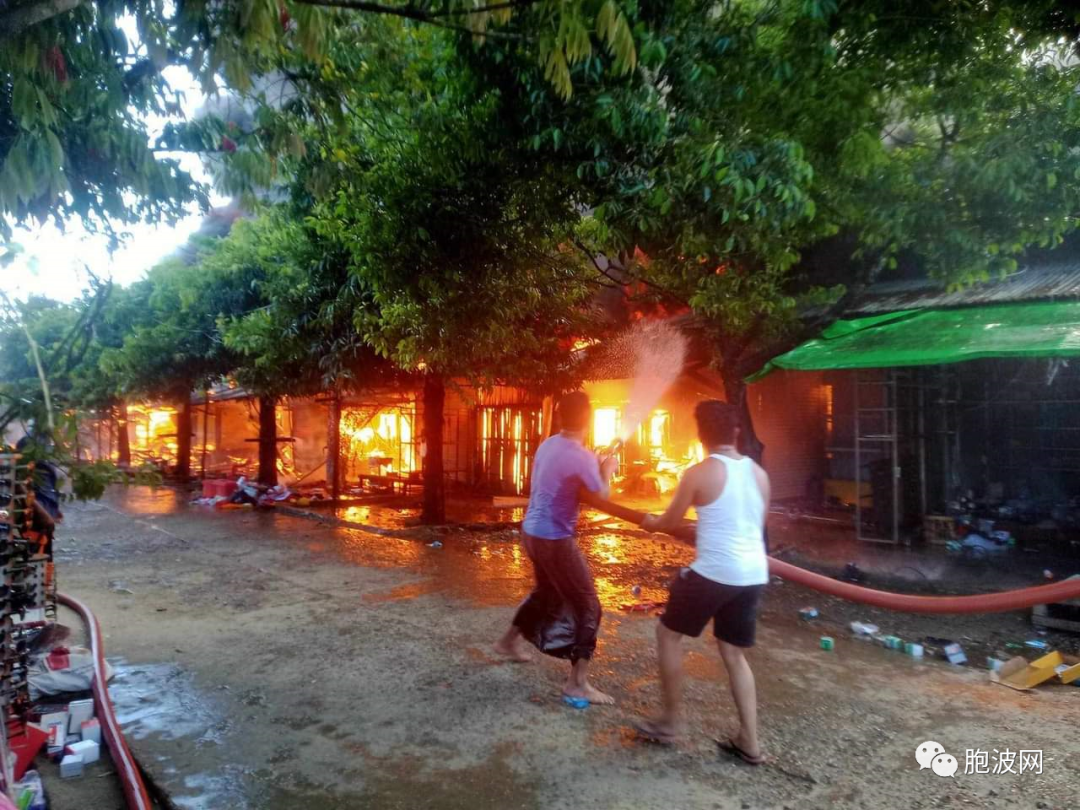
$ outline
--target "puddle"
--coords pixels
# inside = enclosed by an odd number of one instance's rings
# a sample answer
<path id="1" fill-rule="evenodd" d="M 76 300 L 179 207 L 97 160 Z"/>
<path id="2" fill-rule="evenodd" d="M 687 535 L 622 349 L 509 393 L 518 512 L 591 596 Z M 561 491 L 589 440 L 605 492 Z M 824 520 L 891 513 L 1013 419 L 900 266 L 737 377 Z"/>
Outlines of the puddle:
<path id="1" fill-rule="evenodd" d="M 140 743 L 138 753 L 177 806 L 189 810 L 217 810 L 225 807 L 242 810 L 250 807 L 242 781 L 245 771 L 237 765 L 221 764 L 219 751 L 226 746 L 231 727 L 223 709 L 210 697 L 195 687 L 193 675 L 174 664 L 168 663 L 133 665 L 121 660 L 110 660 L 116 674 L 109 687 L 117 719 L 126 738 Z"/>

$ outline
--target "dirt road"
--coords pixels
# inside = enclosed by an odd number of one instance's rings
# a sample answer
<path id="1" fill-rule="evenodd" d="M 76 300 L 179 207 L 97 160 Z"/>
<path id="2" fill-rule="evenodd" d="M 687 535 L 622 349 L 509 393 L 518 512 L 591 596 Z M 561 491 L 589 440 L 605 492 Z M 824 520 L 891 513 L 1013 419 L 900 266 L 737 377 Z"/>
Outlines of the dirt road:
<path id="1" fill-rule="evenodd" d="M 431 535 L 382 536 L 274 514 L 219 512 L 179 504 L 173 491 L 130 489 L 97 503 L 71 507 L 57 543 L 61 589 L 90 603 L 102 623 L 110 657 L 120 669 L 113 694 L 134 751 L 180 808 L 410 808 L 781 808 L 1080 807 L 1080 689 L 1060 686 L 1024 695 L 987 683 L 985 670 L 912 659 L 850 639 L 840 629 L 853 612 L 787 584 L 771 587 L 752 661 L 758 676 L 764 741 L 777 763 L 755 770 L 718 755 L 714 741 L 734 725 L 722 667 L 707 637 L 686 644 L 691 735 L 685 744 L 669 749 L 639 743 L 628 729 L 633 716 L 656 708 L 658 697 L 652 641 L 655 618 L 619 612 L 635 583 L 655 597 L 672 569 L 688 560 L 687 548 L 611 528 L 592 528 L 584 537 L 606 609 L 595 679 L 620 699 L 616 708 L 570 709 L 558 699 L 564 663 L 546 659 L 519 666 L 498 662 L 488 648 L 529 586 L 529 565 L 511 532 L 453 532 L 442 536 L 443 548 L 430 548 Z M 920 620 L 919 631 L 994 639 L 1031 633 L 1020 616 L 981 620 Z M 1042 750 L 1042 773 L 964 774 L 967 749 L 987 751 L 991 769 L 996 751 Z M 919 769 L 913 752 L 925 739 L 939 742 L 960 761 L 953 779 Z M 795 619 L 795 607 L 816 602 L 824 609 L 821 627 Z M 835 653 L 817 649 L 823 627 L 838 639 Z"/>

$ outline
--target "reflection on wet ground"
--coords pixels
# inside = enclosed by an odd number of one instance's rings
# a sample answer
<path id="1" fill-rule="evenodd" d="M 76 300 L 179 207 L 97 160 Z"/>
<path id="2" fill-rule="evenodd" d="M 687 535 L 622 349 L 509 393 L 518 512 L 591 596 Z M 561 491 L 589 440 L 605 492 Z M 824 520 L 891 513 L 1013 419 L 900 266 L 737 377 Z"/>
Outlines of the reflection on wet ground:
<path id="1" fill-rule="evenodd" d="M 152 737 L 184 743 L 169 749 L 174 752 L 171 756 L 158 755 L 155 769 L 170 777 L 182 775 L 183 792 L 176 792 L 175 779 L 170 779 L 173 793 L 170 797 L 175 805 L 186 810 L 215 810 L 226 807 L 242 810 L 250 806 L 245 799 L 246 791 L 235 767 L 222 766 L 209 773 L 204 770 L 207 758 L 199 749 L 225 747 L 231 726 L 223 707 L 196 687 L 191 673 L 169 663 L 133 665 L 120 660 L 110 660 L 116 674 L 109 687 L 118 721 L 129 740 L 139 741 Z M 210 757 L 210 761 L 221 761 L 225 757 Z"/>
<path id="2" fill-rule="evenodd" d="M 93 545 L 80 537 L 70 548 L 76 565 L 154 549 L 139 582 L 137 565 L 126 574 L 136 594 L 117 596 L 104 585 L 116 573 L 102 565 L 93 572 L 115 628 L 136 610 L 175 598 L 141 644 L 123 648 L 128 655 L 167 655 L 174 643 L 166 633 L 207 636 L 187 649 L 193 678 L 171 664 L 123 666 L 113 690 L 124 728 L 167 780 L 179 808 L 286 808 L 575 806 L 572 795 L 588 788 L 589 803 L 613 807 L 603 800 L 626 788 L 621 806 L 659 807 L 672 789 L 678 806 L 712 806 L 744 772 L 723 770 L 694 749 L 658 753 L 627 737 L 629 718 L 658 702 L 651 620 L 615 613 L 624 604 L 666 599 L 665 583 L 693 554 L 683 543 L 640 532 L 596 513 L 582 516 L 580 544 L 589 559 L 605 611 L 596 676 L 625 696 L 620 709 L 573 714 L 558 701 L 559 663 L 540 659 L 535 668 L 497 667 L 487 645 L 532 583 L 531 567 L 505 509 L 484 508 L 496 528 L 409 528 L 399 506 L 355 503 L 357 522 L 385 521 L 400 532 L 380 533 L 268 513 L 210 510 L 132 489 L 112 498 Z M 967 637 L 990 632 L 984 618 L 908 617 L 840 604 L 787 583 L 768 589 L 755 664 L 760 662 L 762 700 L 770 712 L 769 743 L 820 776 L 852 745 L 880 744 L 880 728 L 907 728 L 918 679 L 938 678 L 924 688 L 945 727 L 965 710 L 968 723 L 984 722 L 974 702 L 1014 709 L 1022 698 L 987 683 L 981 673 L 954 673 L 943 664 L 912 659 L 848 638 L 847 622 L 858 617 L 912 640 L 931 633 L 961 639 L 973 662 L 982 654 Z M 687 696 L 694 710 L 695 739 L 709 740 L 731 720 L 730 705 L 716 701 L 724 676 L 709 637 L 686 645 Z M 774 797 L 755 796 L 742 781 L 734 804 L 822 806 L 832 801 L 796 802 L 786 776 L 754 776 L 777 791 Z M 140 512 L 147 502 L 158 512 L 177 510 L 177 520 L 160 520 L 173 534 L 144 531 L 160 521 Z M 1026 620 L 993 626 L 1004 641 L 1029 630 Z M 301 645 L 267 630 L 280 625 L 304 629 Z M 593 758 L 612 773 L 608 784 L 579 764 Z M 806 603 L 821 608 L 821 620 L 802 623 L 796 611 Z M 818 636 L 836 636 L 836 652 L 822 653 Z M 708 804 L 690 788 L 708 782 Z M 590 748 L 567 748 L 581 731 Z M 121 527 L 120 513 L 132 515 L 130 535 Z M 865 806 L 890 806 L 867 794 Z M 317 672 L 305 669 L 308 658 L 320 662 Z"/>

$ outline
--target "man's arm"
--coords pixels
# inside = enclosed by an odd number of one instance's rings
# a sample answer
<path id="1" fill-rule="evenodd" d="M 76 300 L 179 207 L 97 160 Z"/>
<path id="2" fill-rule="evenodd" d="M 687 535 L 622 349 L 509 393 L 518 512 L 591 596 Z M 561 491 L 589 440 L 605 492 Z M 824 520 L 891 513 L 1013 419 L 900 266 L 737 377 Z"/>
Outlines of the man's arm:
<path id="1" fill-rule="evenodd" d="M 618 461 L 613 455 L 598 464 L 598 468 L 584 470 L 581 475 L 582 484 L 579 488 L 579 502 L 585 503 L 592 506 L 597 506 L 597 501 L 610 499 L 610 481 L 617 468 Z"/>
<path id="2" fill-rule="evenodd" d="M 647 515 L 641 525 L 644 530 L 655 532 L 668 532 L 678 527 L 682 522 L 689 508 L 693 504 L 697 489 L 697 467 L 694 467 L 683 476 L 678 485 L 673 498 L 665 512 L 661 515 Z"/>

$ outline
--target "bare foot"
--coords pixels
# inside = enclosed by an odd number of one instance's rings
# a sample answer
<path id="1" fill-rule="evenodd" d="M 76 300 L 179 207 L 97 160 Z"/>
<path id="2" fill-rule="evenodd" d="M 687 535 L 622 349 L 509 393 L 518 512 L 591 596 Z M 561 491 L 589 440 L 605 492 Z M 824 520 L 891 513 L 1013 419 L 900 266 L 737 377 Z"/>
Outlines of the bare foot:
<path id="1" fill-rule="evenodd" d="M 651 741 L 669 745 L 677 742 L 682 735 L 682 730 L 677 724 L 661 720 L 639 719 L 632 724 L 638 734 Z"/>
<path id="2" fill-rule="evenodd" d="M 507 643 L 503 640 L 499 640 L 493 647 L 494 651 L 501 656 L 515 663 L 529 663 L 533 659 L 520 643 Z"/>
<path id="3" fill-rule="evenodd" d="M 745 759 L 750 760 L 760 760 L 764 759 L 759 746 L 755 745 L 750 745 L 740 729 L 739 734 L 731 737 L 730 741 Z"/>
<path id="4" fill-rule="evenodd" d="M 568 686 L 564 687 L 563 694 L 570 697 L 585 698 L 592 704 L 605 705 L 614 705 L 615 699 L 597 689 L 587 682 L 583 687 L 574 687 Z"/>

